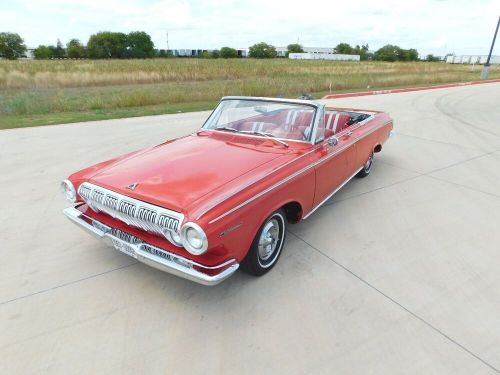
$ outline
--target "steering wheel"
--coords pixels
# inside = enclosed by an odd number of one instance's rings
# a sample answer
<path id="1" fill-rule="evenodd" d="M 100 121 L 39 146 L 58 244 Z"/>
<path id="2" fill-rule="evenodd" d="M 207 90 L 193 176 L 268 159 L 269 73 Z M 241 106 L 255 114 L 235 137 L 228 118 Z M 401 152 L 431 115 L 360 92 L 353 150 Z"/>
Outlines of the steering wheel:
<path id="1" fill-rule="evenodd" d="M 307 141 L 308 136 L 306 134 L 306 130 L 309 129 L 308 127 L 303 130 L 298 127 L 296 129 L 300 132 L 302 136 L 302 140 Z"/>
<path id="2" fill-rule="evenodd" d="M 301 127 L 295 126 L 291 126 L 289 132 L 288 130 L 288 134 L 292 133 L 292 135 L 294 131 L 299 131 L 302 138 L 302 140 L 307 140 L 307 137 L 305 131 L 300 128 Z M 307 129 L 306 127 L 305 129 Z"/>

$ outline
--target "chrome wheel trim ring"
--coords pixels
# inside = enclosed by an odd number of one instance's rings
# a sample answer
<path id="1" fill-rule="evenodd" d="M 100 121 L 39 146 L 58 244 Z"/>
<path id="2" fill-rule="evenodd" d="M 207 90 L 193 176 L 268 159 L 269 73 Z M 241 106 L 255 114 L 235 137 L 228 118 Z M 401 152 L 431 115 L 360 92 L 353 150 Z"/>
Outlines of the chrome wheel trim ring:
<path id="1" fill-rule="evenodd" d="M 284 218 L 280 213 L 276 213 L 265 223 L 259 237 L 258 244 L 258 252 L 257 256 L 259 265 L 264 268 L 267 268 L 274 264 L 282 248 L 283 244 L 285 225 Z"/>

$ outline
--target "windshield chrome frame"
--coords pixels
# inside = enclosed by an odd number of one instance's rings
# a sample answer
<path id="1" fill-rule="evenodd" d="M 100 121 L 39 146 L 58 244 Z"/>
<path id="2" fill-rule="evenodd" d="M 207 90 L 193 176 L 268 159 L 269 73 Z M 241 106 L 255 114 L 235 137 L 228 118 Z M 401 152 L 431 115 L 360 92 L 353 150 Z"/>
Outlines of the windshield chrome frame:
<path id="1" fill-rule="evenodd" d="M 221 99 L 215 108 L 206 119 L 202 126 L 198 131 L 218 131 L 215 129 L 208 129 L 204 127 L 213 117 L 222 102 L 228 100 L 240 100 L 262 102 L 270 102 L 287 104 L 304 105 L 314 108 L 314 115 L 311 124 L 312 129 L 309 140 L 300 140 L 276 137 L 276 139 L 287 141 L 306 143 L 314 145 L 318 127 L 321 119 L 321 113 L 324 113 L 324 105 L 311 101 L 296 99 L 273 98 L 267 97 L 236 96 L 235 96 L 226 96 Z M 262 138 L 262 136 L 235 132 L 233 134 L 244 136 Z"/>

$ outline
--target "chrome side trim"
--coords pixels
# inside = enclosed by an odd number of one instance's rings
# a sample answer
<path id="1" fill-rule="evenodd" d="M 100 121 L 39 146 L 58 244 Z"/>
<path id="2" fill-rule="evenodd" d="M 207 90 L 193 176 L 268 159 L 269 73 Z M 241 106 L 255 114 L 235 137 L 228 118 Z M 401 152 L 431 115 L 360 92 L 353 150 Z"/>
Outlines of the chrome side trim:
<path id="1" fill-rule="evenodd" d="M 333 152 L 311 164 L 301 169 L 289 176 L 271 186 L 263 191 L 241 203 L 230 210 L 210 221 L 209 224 L 216 222 L 264 195 L 301 174 L 318 165 L 332 158 L 342 151 L 351 146 L 359 140 L 364 138 L 392 122 L 392 120 L 389 120 L 373 129 L 345 144 Z M 296 159 L 293 160 L 281 167 L 271 172 L 265 176 L 247 185 L 222 201 L 217 203 L 208 209 L 204 210 L 204 212 L 198 216 L 198 219 L 219 204 L 237 194 L 246 188 L 262 180 L 286 165 L 296 161 L 312 152 L 316 151 L 317 148 L 314 149 Z M 342 131 L 338 136 L 342 137 Z"/>
<path id="2" fill-rule="evenodd" d="M 227 216 L 242 207 L 248 204 L 264 195 L 292 179 L 315 166 L 315 164 L 311 164 L 311 165 L 298 171 L 275 184 L 264 190 L 233 208 L 225 213 L 210 221 L 209 224 L 211 224 Z"/>
<path id="3" fill-rule="evenodd" d="M 220 199 L 215 203 L 210 206 L 203 211 L 197 216 L 196 220 L 198 220 L 202 217 L 208 212 L 226 200 L 234 196 L 247 188 L 260 181 L 266 178 L 270 175 L 305 157 L 314 152 L 322 146 L 318 142 L 314 148 L 307 152 L 294 159 L 289 161 L 263 176 L 256 179 L 246 184 L 237 191 L 227 196 Z M 332 137 L 340 136 L 341 137 L 345 131 L 343 131 L 338 134 Z"/>
<path id="4" fill-rule="evenodd" d="M 246 184 L 241 188 L 237 191 L 227 196 L 223 197 L 219 199 L 213 204 L 205 209 L 197 216 L 196 220 L 200 220 L 205 214 L 226 200 L 234 196 L 247 188 L 260 181 L 266 178 L 270 175 L 305 157 L 312 153 L 316 151 L 318 147 L 323 147 L 319 144 L 325 140 L 324 138 L 323 140 L 315 144 L 316 147 L 309 151 L 292 160 L 291 160 L 275 169 L 264 176 L 258 178 Z M 356 129 L 366 124 L 370 121 L 374 119 L 373 115 L 355 125 L 358 125 L 350 130 Z M 334 137 L 341 137 L 350 128 L 347 128 L 338 134 L 334 135 Z M 375 130 L 377 130 L 393 121 L 388 121 Z M 296 142 L 311 143 L 306 141 L 294 141 Z M 212 129 L 199 129 L 202 130 L 208 131 Z M 372 134 L 370 132 L 365 135 Z M 355 139 L 361 139 L 359 137 Z M 324 111 L 323 114 L 324 117 Z"/>
<path id="5" fill-rule="evenodd" d="M 364 168 L 362 167 L 361 167 L 352 175 L 348 178 L 337 188 L 322 201 L 311 210 L 308 214 L 303 217 L 304 221 L 306 219 L 314 212 L 327 201 L 344 186 L 354 177 Z"/>
<path id="6" fill-rule="evenodd" d="M 117 250 L 136 259 L 141 262 L 168 273 L 205 285 L 215 285 L 221 282 L 230 276 L 240 267 L 234 258 L 216 266 L 205 266 L 186 258 L 149 244 L 125 232 L 113 228 L 103 224 L 98 221 L 87 216 L 74 207 L 70 207 L 63 210 L 66 217 L 75 224 L 99 238 L 112 243 Z M 222 270 L 214 275 L 208 275 L 193 267 L 208 270 Z"/>
<path id="7" fill-rule="evenodd" d="M 129 225 L 142 229 L 146 231 L 164 236 L 163 230 L 179 233 L 184 218 L 183 214 L 144 202 L 87 182 L 83 182 L 78 189 L 78 193 L 84 201 L 88 204 L 90 208 L 96 212 L 103 212 Z"/>
<path id="8" fill-rule="evenodd" d="M 317 150 L 315 148 L 307 152 L 294 159 L 289 161 L 263 176 L 249 182 L 243 186 L 235 192 L 227 196 L 223 197 L 219 199 L 213 204 L 205 209 L 197 216 L 196 220 L 198 220 L 211 210 L 228 199 L 234 196 L 247 188 L 260 181 L 266 178 L 270 175 L 305 157 L 310 154 Z"/>

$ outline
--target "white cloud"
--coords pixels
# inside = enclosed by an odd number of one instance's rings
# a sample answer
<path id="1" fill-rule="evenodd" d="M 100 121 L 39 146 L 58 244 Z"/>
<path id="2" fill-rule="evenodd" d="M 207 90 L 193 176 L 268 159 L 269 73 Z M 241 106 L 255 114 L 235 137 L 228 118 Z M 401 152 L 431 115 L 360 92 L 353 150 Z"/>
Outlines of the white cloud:
<path id="1" fill-rule="evenodd" d="M 468 0 L 425 0 L 413 1 L 389 0 L 352 0 L 348 2 L 335 2 L 331 0 L 287 1 L 260 0 L 246 1 L 222 0 L 218 1 L 158 0 L 141 1 L 137 0 L 22 0 L 13 4 L 0 6 L 1 31 L 19 32 L 30 46 L 53 43 L 59 38 L 64 42 L 75 36 L 85 42 L 92 33 L 103 30 L 118 31 L 144 30 L 150 34 L 158 48 L 166 48 L 165 32 L 169 31 L 171 48 L 216 48 L 226 45 L 242 47 L 261 41 L 265 41 L 275 45 L 286 45 L 299 40 L 303 45 L 332 47 L 341 42 L 356 44 L 369 43 L 372 50 L 388 43 L 397 44 L 405 48 L 417 48 L 421 54 L 433 53 L 442 54 L 449 52 L 479 54 L 487 53 L 500 8 L 499 0 L 478 0 L 473 2 Z"/>

